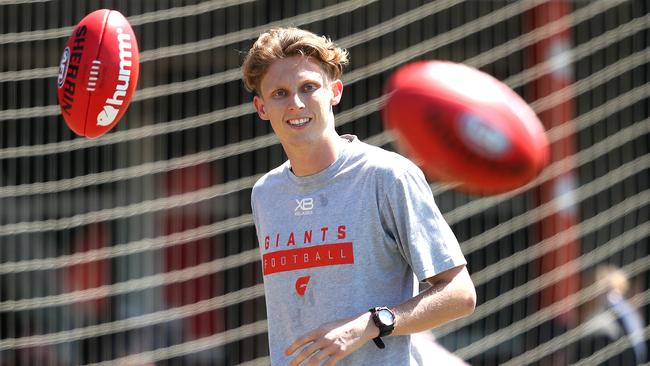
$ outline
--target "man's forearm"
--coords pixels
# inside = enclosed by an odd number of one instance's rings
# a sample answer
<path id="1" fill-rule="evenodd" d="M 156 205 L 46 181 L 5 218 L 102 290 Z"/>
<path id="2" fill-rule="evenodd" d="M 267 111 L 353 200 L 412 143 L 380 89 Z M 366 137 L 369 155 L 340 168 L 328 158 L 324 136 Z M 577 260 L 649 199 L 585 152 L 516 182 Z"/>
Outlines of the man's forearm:
<path id="1" fill-rule="evenodd" d="M 392 308 L 396 318 L 395 328 L 391 335 L 404 335 L 416 333 L 437 327 L 455 319 L 470 315 L 475 308 L 476 298 L 475 290 L 470 277 L 464 266 L 459 266 L 429 280 L 432 286 L 405 302 Z"/>

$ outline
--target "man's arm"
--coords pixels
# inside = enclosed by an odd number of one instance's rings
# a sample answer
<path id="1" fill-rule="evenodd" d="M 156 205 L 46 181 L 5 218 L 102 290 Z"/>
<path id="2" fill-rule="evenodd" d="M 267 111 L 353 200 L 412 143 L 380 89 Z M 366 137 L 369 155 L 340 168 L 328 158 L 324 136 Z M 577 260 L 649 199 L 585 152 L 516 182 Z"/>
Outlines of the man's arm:
<path id="1" fill-rule="evenodd" d="M 396 317 L 395 328 L 391 335 L 403 335 L 415 333 L 437 327 L 455 319 L 469 315 L 474 311 L 476 300 L 475 289 L 465 265 L 456 267 L 427 279 L 430 287 L 406 302 L 392 309 Z"/>
<path id="2" fill-rule="evenodd" d="M 392 335 L 403 335 L 415 333 L 436 327 L 458 318 L 471 314 L 475 308 L 476 298 L 475 288 L 464 265 L 446 271 L 427 279 L 431 286 L 414 297 L 392 309 L 396 316 L 395 328 Z M 367 342 L 378 336 L 379 330 L 371 320 L 369 311 L 358 316 L 326 324 L 296 340 L 287 350 L 285 354 L 290 355 L 303 348 L 290 363 L 296 366 L 307 360 L 305 365 L 320 365 L 322 361 L 327 360 L 324 365 L 331 366 L 355 351 Z"/>

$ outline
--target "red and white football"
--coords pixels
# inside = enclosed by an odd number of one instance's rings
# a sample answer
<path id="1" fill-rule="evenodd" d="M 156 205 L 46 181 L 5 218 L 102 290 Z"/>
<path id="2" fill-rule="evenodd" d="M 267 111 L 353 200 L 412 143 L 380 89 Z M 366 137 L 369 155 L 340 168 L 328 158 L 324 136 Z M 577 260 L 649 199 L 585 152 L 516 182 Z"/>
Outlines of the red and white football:
<path id="1" fill-rule="evenodd" d="M 94 138 L 103 135 L 114 127 L 126 111 L 136 88 L 139 72 L 139 52 L 136 38 L 132 28 L 125 17 L 116 10 L 100 9 L 89 14 L 75 27 L 66 45 L 61 58 L 57 82 L 59 103 L 62 115 L 70 129 L 79 135 Z"/>
<path id="2" fill-rule="evenodd" d="M 457 189 L 473 194 L 486 195 L 506 192 L 524 185 L 537 176 L 548 160 L 549 146 L 545 130 L 535 113 L 522 98 L 506 85 L 486 73 L 462 64 L 442 61 L 419 61 L 400 67 L 389 79 L 385 90 L 386 100 L 382 117 L 386 128 L 391 129 L 404 152 L 416 162 L 431 179 L 447 183 L 457 183 Z"/>

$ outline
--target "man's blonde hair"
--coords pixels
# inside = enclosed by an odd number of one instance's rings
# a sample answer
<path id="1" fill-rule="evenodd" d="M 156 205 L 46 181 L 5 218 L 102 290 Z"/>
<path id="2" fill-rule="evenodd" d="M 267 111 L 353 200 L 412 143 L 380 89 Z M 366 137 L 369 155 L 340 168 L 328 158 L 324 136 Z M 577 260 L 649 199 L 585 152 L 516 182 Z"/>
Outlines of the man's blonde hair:
<path id="1" fill-rule="evenodd" d="M 341 79 L 343 68 L 348 62 L 348 52 L 334 44 L 329 38 L 317 35 L 308 31 L 292 27 L 283 27 L 281 28 L 273 28 L 259 36 L 244 59 L 242 67 L 243 81 L 247 90 L 259 94 L 261 80 L 272 63 L 277 60 L 300 55 L 314 58 L 320 63 L 322 68 L 330 80 Z"/>

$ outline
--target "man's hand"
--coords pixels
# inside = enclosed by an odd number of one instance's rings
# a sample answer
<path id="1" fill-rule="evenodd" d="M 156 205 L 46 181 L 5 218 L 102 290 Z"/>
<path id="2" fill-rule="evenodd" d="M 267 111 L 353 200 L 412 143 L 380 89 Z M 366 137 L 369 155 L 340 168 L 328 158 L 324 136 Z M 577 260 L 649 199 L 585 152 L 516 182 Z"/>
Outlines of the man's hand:
<path id="1" fill-rule="evenodd" d="M 291 363 L 292 366 L 297 366 L 301 364 L 314 366 L 322 364 L 325 366 L 332 366 L 358 349 L 368 341 L 379 335 L 379 329 L 375 326 L 370 317 L 370 313 L 368 312 L 359 316 L 326 324 L 302 336 L 292 343 L 285 352 L 288 357 L 299 349 L 303 348 L 294 358 Z"/>

